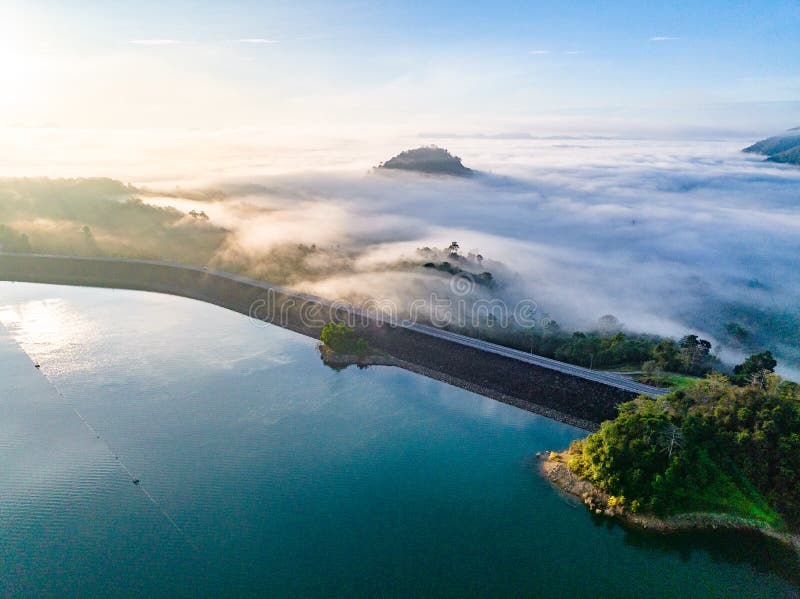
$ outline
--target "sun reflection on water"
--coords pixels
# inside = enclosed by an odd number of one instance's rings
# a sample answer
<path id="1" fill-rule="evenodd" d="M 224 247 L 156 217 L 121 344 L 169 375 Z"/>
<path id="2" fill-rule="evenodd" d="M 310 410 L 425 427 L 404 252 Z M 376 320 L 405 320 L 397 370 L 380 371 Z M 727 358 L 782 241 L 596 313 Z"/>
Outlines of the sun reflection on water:
<path id="1" fill-rule="evenodd" d="M 37 355 L 42 361 L 52 356 L 59 356 L 58 365 L 67 371 L 79 370 L 90 366 L 82 355 L 81 347 L 98 339 L 98 331 L 92 321 L 84 316 L 73 306 L 63 299 L 52 298 L 40 300 L 32 300 L 14 304 L 0 305 L 0 321 L 9 331 L 17 343 L 30 355 Z"/>

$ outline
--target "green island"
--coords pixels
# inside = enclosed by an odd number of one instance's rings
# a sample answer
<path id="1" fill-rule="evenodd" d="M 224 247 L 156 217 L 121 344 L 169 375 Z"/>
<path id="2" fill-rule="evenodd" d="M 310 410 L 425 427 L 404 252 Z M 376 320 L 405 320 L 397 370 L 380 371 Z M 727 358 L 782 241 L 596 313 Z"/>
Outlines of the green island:
<path id="1" fill-rule="evenodd" d="M 715 372 L 689 386 L 657 399 L 642 397 L 620 405 L 617 418 L 604 422 L 596 433 L 572 443 L 566 452 L 545 454 L 542 471 L 556 486 L 580 499 L 593 512 L 618 518 L 633 525 L 666 532 L 702 528 L 727 528 L 756 530 L 777 538 L 800 550 L 800 384 L 783 380 L 772 371 L 776 363 L 768 352 L 752 356 L 735 368 L 733 379 Z"/>

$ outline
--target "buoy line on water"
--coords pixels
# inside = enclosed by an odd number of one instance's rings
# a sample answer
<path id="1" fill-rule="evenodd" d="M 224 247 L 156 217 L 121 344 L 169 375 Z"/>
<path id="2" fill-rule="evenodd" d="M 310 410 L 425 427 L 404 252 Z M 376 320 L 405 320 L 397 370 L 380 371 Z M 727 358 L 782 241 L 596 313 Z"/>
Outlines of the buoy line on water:
<path id="1" fill-rule="evenodd" d="M 200 552 L 199 548 L 185 531 L 177 523 L 166 510 L 153 496 L 120 458 L 110 445 L 83 416 L 74 404 L 63 395 L 63 394 L 53 383 L 40 368 L 37 362 L 34 367 L 42 374 L 46 380 L 63 402 L 67 406 L 73 411 L 89 432 L 102 442 L 108 451 L 114 458 L 122 471 L 129 477 L 131 481 L 142 493 L 161 513 L 167 521 L 184 539 L 195 551 Z"/>

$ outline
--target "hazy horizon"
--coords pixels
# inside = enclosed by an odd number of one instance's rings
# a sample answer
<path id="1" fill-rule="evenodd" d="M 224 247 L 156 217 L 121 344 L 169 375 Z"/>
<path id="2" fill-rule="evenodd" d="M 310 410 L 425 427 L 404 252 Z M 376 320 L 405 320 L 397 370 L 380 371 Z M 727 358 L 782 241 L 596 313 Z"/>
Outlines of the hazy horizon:
<path id="1" fill-rule="evenodd" d="M 55 0 L 9 1 L 0 10 L 0 127 L 121 130 L 186 130 L 255 129 L 271 134 L 276 142 L 288 142 L 296 136 L 382 138 L 434 133 L 479 134 L 590 134 L 623 135 L 696 131 L 762 136 L 800 123 L 800 8 L 789 0 L 764 3 L 714 1 L 679 6 L 645 5 L 630 1 L 602 4 L 583 1 L 555 7 L 515 1 L 464 4 L 447 0 L 412 7 L 402 2 L 305 2 L 121 1 L 111 5 L 85 0 L 64 4 Z"/>

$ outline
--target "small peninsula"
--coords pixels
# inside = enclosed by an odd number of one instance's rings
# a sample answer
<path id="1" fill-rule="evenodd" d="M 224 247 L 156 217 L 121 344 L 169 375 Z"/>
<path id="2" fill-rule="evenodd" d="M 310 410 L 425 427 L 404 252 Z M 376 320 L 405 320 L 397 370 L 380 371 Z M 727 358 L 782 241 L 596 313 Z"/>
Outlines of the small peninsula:
<path id="1" fill-rule="evenodd" d="M 470 177 L 476 172 L 464 166 L 460 158 L 451 154 L 448 150 L 434 146 L 424 146 L 414 149 L 404 151 L 378 166 L 378 170 L 401 170 L 436 175 L 446 175 L 462 177 Z"/>
<path id="2" fill-rule="evenodd" d="M 752 374 L 746 381 L 713 373 L 693 386 L 656 399 L 641 397 L 620 406 L 618 418 L 603 423 L 596 433 L 572 443 L 567 451 L 539 454 L 543 474 L 557 487 L 581 500 L 592 512 L 620 519 L 624 523 L 659 532 L 674 532 L 693 529 L 728 529 L 756 531 L 785 542 L 800 555 L 800 386 L 763 369 Z"/>

